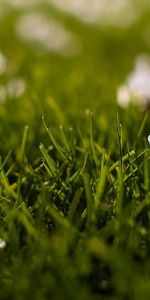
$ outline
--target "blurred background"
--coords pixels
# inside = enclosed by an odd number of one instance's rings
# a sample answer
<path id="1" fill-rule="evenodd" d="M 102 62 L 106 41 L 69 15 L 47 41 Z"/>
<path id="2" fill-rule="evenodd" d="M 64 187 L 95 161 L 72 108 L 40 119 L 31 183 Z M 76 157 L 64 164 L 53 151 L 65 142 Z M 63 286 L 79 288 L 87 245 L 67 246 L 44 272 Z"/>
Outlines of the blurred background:
<path id="1" fill-rule="evenodd" d="M 0 0 L 0 137 L 0 146 L 3 154 L 11 147 L 15 149 L 20 142 L 19 138 L 26 123 L 31 127 L 30 139 L 32 143 L 32 147 L 39 142 L 41 134 L 41 114 L 46 116 L 51 127 L 61 123 L 67 126 L 77 126 L 80 121 L 81 126 L 84 131 L 84 121 L 89 111 L 93 111 L 99 127 L 106 131 L 118 109 L 124 109 L 127 105 L 130 97 L 130 93 L 138 95 L 140 106 L 143 101 L 149 101 L 150 90 L 149 86 L 150 72 L 149 58 L 150 50 L 150 1 L 132 0 L 116 0 L 110 1 L 100 0 Z M 144 75 L 147 80 L 139 89 L 139 83 Z M 139 77 L 138 68 L 142 71 L 143 76 Z M 140 69 L 136 66 L 140 60 Z"/>

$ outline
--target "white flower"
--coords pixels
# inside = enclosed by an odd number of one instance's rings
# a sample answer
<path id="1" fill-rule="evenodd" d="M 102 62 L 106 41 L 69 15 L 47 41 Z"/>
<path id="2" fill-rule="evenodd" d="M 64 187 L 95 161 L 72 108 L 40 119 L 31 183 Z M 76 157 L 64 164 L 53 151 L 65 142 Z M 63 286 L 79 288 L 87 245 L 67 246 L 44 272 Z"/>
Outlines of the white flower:
<path id="1" fill-rule="evenodd" d="M 120 87 L 119 86 L 117 98 L 118 100 L 118 104 L 123 107 L 126 107 L 130 101 L 130 95 L 128 87 L 125 85 L 124 85 Z"/>
<path id="2" fill-rule="evenodd" d="M 134 6 L 132 1 L 130 0 L 117 0 L 111 1 L 101 0 L 48 0 L 51 2 L 58 8 L 65 12 L 69 13 L 73 15 L 81 20 L 89 23 L 98 22 L 103 25 L 107 25 L 107 24 L 120 26 L 129 25 L 137 18 L 138 14 L 139 11 Z"/>
<path id="3" fill-rule="evenodd" d="M 0 238 L 0 250 L 5 248 L 6 246 L 6 242 Z"/>
<path id="4" fill-rule="evenodd" d="M 131 72 L 126 80 L 125 84 L 120 87 L 119 87 L 117 95 L 118 103 L 120 106 L 125 107 L 132 101 L 140 105 L 141 106 L 145 107 L 150 105 L 150 57 L 145 55 L 141 55 L 136 59 L 135 63 L 135 67 L 133 71 Z"/>
<path id="5" fill-rule="evenodd" d="M 14 97 L 18 97 L 20 96 L 25 92 L 26 86 L 25 81 L 23 79 L 19 78 L 15 78 L 11 80 L 10 80 L 7 85 L 6 87 L 8 95 L 11 97 L 16 96 Z"/>
<path id="6" fill-rule="evenodd" d="M 12 79 L 4 86 L 1 85 L 0 88 L 0 104 L 2 104 L 6 101 L 7 97 L 11 97 L 10 98 L 14 97 L 18 98 L 22 95 L 24 94 L 26 88 L 26 84 L 24 80 L 21 78 L 14 78 Z"/>
<path id="7" fill-rule="evenodd" d="M 16 26 L 16 31 L 19 37 L 23 40 L 27 42 L 29 42 L 36 45 L 37 44 L 46 50 L 48 50 L 61 53 L 64 52 L 69 51 L 67 52 L 72 51 L 73 48 L 76 48 L 77 44 L 76 38 L 71 33 L 66 30 L 57 22 L 52 19 L 50 19 L 46 18 L 43 14 L 37 13 L 31 13 L 23 16 L 19 18 L 17 23 Z"/>

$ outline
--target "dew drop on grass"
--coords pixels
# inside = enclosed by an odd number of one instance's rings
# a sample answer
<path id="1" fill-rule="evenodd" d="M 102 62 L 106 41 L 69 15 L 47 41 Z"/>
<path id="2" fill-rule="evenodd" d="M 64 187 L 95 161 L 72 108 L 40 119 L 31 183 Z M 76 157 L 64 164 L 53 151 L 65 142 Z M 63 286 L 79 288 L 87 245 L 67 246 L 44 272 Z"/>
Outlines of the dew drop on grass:
<path id="1" fill-rule="evenodd" d="M 149 134 L 147 140 L 148 138 L 148 143 L 150 146 L 150 136 Z"/>

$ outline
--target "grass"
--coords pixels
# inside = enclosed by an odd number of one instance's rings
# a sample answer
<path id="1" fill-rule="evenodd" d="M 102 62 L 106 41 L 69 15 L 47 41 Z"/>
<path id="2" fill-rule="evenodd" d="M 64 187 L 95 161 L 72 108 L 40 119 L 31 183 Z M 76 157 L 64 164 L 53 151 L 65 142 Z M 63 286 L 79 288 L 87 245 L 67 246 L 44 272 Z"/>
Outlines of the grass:
<path id="1" fill-rule="evenodd" d="M 0 237 L 6 241 L 6 247 L 0 250 L 0 299 L 32 299 L 38 300 L 45 299 L 84 300 L 111 299 L 148 300 L 150 296 L 150 215 L 149 211 L 150 205 L 150 156 L 147 138 L 149 131 L 149 111 L 142 111 L 136 106 L 131 105 L 126 109 L 119 108 L 116 101 L 116 89 L 131 69 L 134 57 L 141 52 L 149 52 L 149 47 L 145 41 L 143 35 L 149 23 L 149 16 L 146 12 L 139 21 L 127 29 L 101 28 L 82 24 L 69 17 L 56 15 L 71 30 L 79 35 L 82 45 L 80 53 L 72 57 L 65 57 L 52 53 L 42 53 L 18 40 L 13 31 L 10 39 L 10 28 L 20 12 L 10 11 L 0 22 L 0 37 L 2 48 L 10 63 L 7 73 L 1 76 L 1 82 L 5 87 L 9 80 L 15 77 L 23 77 L 27 84 L 26 92 L 19 98 L 7 96 L 5 103 L 0 103 L 0 132 L 1 136 L 0 147 Z"/>

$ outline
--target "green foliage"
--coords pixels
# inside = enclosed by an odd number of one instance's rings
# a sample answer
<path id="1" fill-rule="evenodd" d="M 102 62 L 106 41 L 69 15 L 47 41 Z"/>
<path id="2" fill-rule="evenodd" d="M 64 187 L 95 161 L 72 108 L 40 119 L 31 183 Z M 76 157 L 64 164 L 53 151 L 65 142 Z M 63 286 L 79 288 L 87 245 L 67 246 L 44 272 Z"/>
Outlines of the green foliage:
<path id="1" fill-rule="evenodd" d="M 54 53 L 41 52 L 37 45 L 36 51 L 29 45 L 18 40 L 14 33 L 10 34 L 10 30 L 21 11 L 10 11 L 0 21 L 0 39 L 3 52 L 11 63 L 6 74 L 1 75 L 1 83 L 5 86 L 14 77 L 22 77 L 26 83 L 26 90 L 19 98 L 7 94 L 5 102 L 0 104 L 0 237 L 6 241 L 6 247 L 0 250 L 0 299 L 7 300 L 33 299 L 38 300 L 55 299 L 81 300 L 114 299 L 150 300 L 150 237 L 150 186 L 149 182 L 150 172 L 150 154 L 146 140 L 149 132 L 149 111 L 146 112 L 135 106 L 131 105 L 126 109 L 119 108 L 116 101 L 116 90 L 132 67 L 133 58 L 142 51 L 149 52 L 149 47 L 143 38 L 150 20 L 147 12 L 131 28 L 103 28 L 80 23 L 70 17 L 43 8 L 43 12 L 52 14 L 79 37 L 82 46 L 79 54 L 69 57 Z"/>

